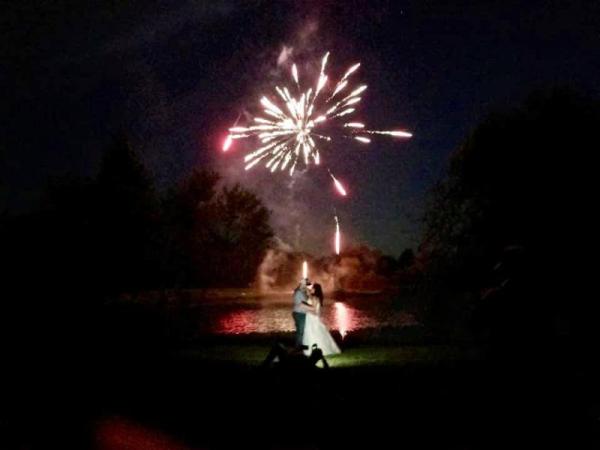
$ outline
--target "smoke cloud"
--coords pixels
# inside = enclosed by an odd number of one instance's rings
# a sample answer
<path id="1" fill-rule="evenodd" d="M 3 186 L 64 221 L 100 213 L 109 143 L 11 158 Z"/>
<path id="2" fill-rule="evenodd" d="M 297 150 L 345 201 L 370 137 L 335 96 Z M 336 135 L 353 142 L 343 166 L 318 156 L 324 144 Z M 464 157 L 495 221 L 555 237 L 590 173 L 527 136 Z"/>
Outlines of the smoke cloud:
<path id="1" fill-rule="evenodd" d="M 293 289 L 298 283 L 302 276 L 302 263 L 305 259 L 308 263 L 308 277 L 313 282 L 320 283 L 327 292 L 341 291 L 350 292 L 367 292 L 380 291 L 395 287 L 392 277 L 383 274 L 381 268 L 381 260 L 383 255 L 378 251 L 365 246 L 360 246 L 350 249 L 338 256 L 331 256 L 317 257 L 293 251 L 292 247 L 277 239 L 276 246 L 268 251 L 259 268 L 257 276 L 257 287 L 263 292 L 287 290 Z"/>

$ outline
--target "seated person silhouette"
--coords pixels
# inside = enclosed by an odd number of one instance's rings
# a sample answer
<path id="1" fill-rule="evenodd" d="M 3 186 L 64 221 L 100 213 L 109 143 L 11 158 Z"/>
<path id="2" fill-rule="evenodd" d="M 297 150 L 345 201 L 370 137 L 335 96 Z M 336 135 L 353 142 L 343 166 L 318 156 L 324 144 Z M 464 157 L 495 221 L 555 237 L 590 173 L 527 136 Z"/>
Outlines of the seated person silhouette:
<path id="1" fill-rule="evenodd" d="M 307 357 L 303 351 L 308 347 L 304 345 L 299 348 L 288 348 L 279 342 L 274 345 L 261 366 L 262 367 L 272 367 L 278 358 L 277 367 L 284 370 L 302 371 L 315 369 L 318 362 L 322 360 L 323 368 L 328 369 L 329 366 L 321 350 L 313 343 L 311 354 Z"/>

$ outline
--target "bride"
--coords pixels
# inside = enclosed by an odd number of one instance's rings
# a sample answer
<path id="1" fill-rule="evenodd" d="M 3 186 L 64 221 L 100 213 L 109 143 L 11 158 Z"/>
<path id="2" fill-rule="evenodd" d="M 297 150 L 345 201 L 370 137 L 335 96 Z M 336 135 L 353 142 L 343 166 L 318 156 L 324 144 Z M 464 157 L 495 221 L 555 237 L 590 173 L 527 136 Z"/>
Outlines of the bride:
<path id="1" fill-rule="evenodd" d="M 303 345 L 309 347 L 303 351 L 309 356 L 315 343 L 322 351 L 325 356 L 329 355 L 340 354 L 341 351 L 325 325 L 321 320 L 320 315 L 323 305 L 323 301 L 324 297 L 321 285 L 315 282 L 309 290 L 310 296 L 309 301 L 314 308 L 314 313 L 307 313 L 303 337 Z"/>

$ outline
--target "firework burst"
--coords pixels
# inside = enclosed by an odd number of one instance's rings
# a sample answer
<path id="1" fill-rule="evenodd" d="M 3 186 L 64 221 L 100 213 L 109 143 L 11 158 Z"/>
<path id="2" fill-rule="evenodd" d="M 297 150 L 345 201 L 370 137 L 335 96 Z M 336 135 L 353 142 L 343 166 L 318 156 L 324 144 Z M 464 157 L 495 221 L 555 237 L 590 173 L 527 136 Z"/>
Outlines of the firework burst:
<path id="1" fill-rule="evenodd" d="M 321 165 L 321 153 L 324 145 L 338 139 L 351 139 L 364 144 L 369 144 L 373 135 L 384 135 L 401 138 L 410 138 L 412 134 L 405 131 L 368 130 L 363 123 L 350 120 L 362 98 L 366 85 L 351 88 L 351 77 L 360 68 L 360 63 L 352 65 L 336 83 L 329 83 L 326 68 L 330 53 L 328 51 L 321 61 L 320 71 L 316 81 L 305 90 L 302 89 L 299 71 L 295 64 L 291 67 L 292 86 L 275 87 L 275 94 L 270 97 L 263 96 L 260 100 L 265 116 L 255 116 L 253 124 L 245 127 L 235 126 L 229 129 L 229 133 L 223 146 L 224 151 L 228 150 L 234 140 L 246 138 L 257 138 L 261 144 L 244 157 L 246 171 L 261 163 L 273 173 L 277 170 L 288 171 L 291 176 L 298 165 Z M 337 191 L 342 195 L 346 196 L 346 190 L 340 181 L 327 169 Z"/>

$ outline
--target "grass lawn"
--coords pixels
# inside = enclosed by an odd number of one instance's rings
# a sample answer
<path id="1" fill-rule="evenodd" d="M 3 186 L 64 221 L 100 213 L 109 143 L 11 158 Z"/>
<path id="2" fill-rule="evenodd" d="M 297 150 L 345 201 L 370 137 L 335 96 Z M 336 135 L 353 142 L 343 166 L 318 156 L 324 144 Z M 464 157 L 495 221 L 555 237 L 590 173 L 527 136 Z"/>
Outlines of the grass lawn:
<path id="1" fill-rule="evenodd" d="M 379 366 L 402 366 L 416 364 L 432 364 L 477 359 L 478 353 L 476 349 L 447 345 L 414 345 L 392 346 L 376 346 L 372 345 L 345 349 L 342 354 L 326 358 L 332 368 L 341 368 Z M 220 344 L 207 346 L 199 349 L 192 349 L 182 350 L 179 354 L 182 358 L 201 362 L 222 362 L 233 363 L 246 366 L 256 366 L 264 360 L 270 349 L 267 345 Z"/>

